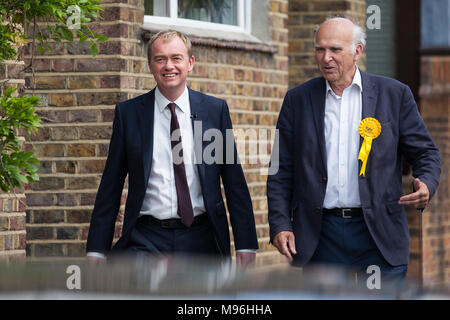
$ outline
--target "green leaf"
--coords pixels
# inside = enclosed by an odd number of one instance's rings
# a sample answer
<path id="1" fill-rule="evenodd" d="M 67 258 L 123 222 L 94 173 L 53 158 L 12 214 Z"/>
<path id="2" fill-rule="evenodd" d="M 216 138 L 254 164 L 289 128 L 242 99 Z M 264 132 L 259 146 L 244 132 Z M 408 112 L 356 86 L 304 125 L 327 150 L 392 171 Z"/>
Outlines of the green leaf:
<path id="1" fill-rule="evenodd" d="M 79 39 L 80 44 L 82 42 L 86 42 L 84 41 L 88 40 L 88 36 L 87 36 L 83 33 L 81 32 L 82 31 L 78 32 L 80 38 Z"/>
<path id="2" fill-rule="evenodd" d="M 61 34 L 62 34 L 64 39 L 68 41 L 72 42 L 74 38 L 73 35 L 72 31 L 67 28 L 61 28 Z"/>
<path id="3" fill-rule="evenodd" d="M 92 41 L 91 40 L 90 45 L 91 55 L 95 57 L 96 55 L 97 57 L 98 51 L 98 47 L 96 43 Z"/>
<path id="4" fill-rule="evenodd" d="M 102 34 L 97 33 L 95 36 L 95 39 L 100 42 L 104 42 L 108 40 L 109 38 L 105 36 Z"/>

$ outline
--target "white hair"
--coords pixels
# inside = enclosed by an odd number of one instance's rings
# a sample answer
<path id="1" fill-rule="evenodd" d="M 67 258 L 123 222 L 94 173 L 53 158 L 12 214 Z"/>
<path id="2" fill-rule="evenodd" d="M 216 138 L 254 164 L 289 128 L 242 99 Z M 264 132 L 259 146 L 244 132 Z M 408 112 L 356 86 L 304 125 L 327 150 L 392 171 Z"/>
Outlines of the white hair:
<path id="1" fill-rule="evenodd" d="M 363 46 L 364 48 L 366 45 L 366 34 L 362 28 L 355 22 L 350 18 L 346 16 L 341 16 L 335 15 L 337 16 L 333 16 L 329 17 L 319 25 L 316 26 L 314 30 L 314 42 L 316 45 L 316 39 L 317 33 L 321 26 L 327 22 L 334 19 L 339 18 L 345 19 L 346 20 L 352 23 L 353 27 L 353 38 L 351 48 L 352 55 L 356 53 L 356 46 L 359 44 Z"/>

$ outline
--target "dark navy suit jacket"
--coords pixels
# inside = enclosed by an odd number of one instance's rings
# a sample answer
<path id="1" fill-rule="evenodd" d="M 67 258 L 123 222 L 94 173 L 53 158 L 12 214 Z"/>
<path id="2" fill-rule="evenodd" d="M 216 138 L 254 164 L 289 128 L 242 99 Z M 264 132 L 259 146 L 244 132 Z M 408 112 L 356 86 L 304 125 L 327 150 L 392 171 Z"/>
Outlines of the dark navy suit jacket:
<path id="1" fill-rule="evenodd" d="M 128 173 L 128 194 L 125 207 L 122 235 L 114 247 L 113 251 L 125 248 L 131 231 L 135 225 L 142 205 L 152 164 L 153 143 L 154 113 L 154 90 L 145 94 L 119 104 L 116 107 L 108 156 L 93 210 L 87 244 L 87 252 L 95 252 L 106 253 L 110 251 L 114 235 L 116 218 L 118 213 L 125 179 Z M 220 130 L 224 138 L 223 163 L 207 164 L 203 161 L 197 165 L 206 210 L 222 255 L 230 255 L 230 240 L 229 229 L 224 202 L 222 197 L 220 181 L 222 180 L 227 201 L 236 249 L 258 249 L 253 210 L 249 192 L 241 166 L 237 161 L 237 154 L 233 139 L 232 144 L 235 155 L 226 157 L 226 129 L 232 128 L 228 107 L 225 101 L 189 89 L 191 112 L 195 121 L 201 121 L 203 131 L 214 128 Z M 201 151 L 210 143 L 203 141 Z M 233 164 L 225 164 L 231 162 L 226 160 L 234 157 Z"/>
<path id="2" fill-rule="evenodd" d="M 392 79 L 361 72 L 362 82 L 362 118 L 375 117 L 383 127 L 380 136 L 373 140 L 372 147 L 368 160 L 365 176 L 359 176 L 359 185 L 353 187 L 359 189 L 364 218 L 371 235 L 385 259 L 392 265 L 408 264 L 409 259 L 409 229 L 403 206 L 397 203 L 402 194 L 402 155 L 412 165 L 413 175 L 426 184 L 432 198 L 438 186 L 441 168 L 439 151 L 435 146 L 423 122 L 409 87 Z M 278 172 L 268 177 L 267 188 L 271 242 L 275 235 L 281 231 L 294 231 L 297 254 L 294 258 L 294 264 L 303 265 L 310 260 L 318 244 L 321 228 L 322 212 L 328 176 L 335 173 L 327 172 L 327 165 L 324 126 L 326 83 L 322 76 L 311 80 L 288 91 L 284 100 L 277 124 L 279 132 L 279 143 L 274 145 L 273 152 L 279 152 L 279 163 L 273 156 L 271 166 L 279 166 Z"/>

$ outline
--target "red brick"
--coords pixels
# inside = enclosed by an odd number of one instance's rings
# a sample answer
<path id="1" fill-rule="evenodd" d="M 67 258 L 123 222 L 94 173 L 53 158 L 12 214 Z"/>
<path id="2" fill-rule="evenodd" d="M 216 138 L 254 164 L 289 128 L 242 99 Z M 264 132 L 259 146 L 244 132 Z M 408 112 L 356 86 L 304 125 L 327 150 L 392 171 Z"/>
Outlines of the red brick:
<path id="1" fill-rule="evenodd" d="M 91 219 L 91 214 L 92 210 L 67 210 L 67 222 L 70 223 L 89 223 Z"/>
<path id="2" fill-rule="evenodd" d="M 14 216 L 9 218 L 10 224 L 10 230 L 12 231 L 16 231 L 25 230 L 25 216 Z"/>
<path id="3" fill-rule="evenodd" d="M 54 59 L 53 62 L 53 66 L 52 70 L 56 72 L 70 72 L 74 70 L 74 60 L 72 59 Z"/>
<path id="4" fill-rule="evenodd" d="M 64 211 L 60 210 L 52 210 L 48 209 L 50 210 L 30 210 L 31 220 L 33 224 L 54 223 L 59 223 L 64 222 Z"/>
<path id="5" fill-rule="evenodd" d="M 69 144 L 67 147 L 67 155 L 71 157 L 90 157 L 95 156 L 95 145 L 93 144 Z"/>
<path id="6" fill-rule="evenodd" d="M 56 229 L 56 238 L 60 240 L 74 240 L 79 239 L 79 231 L 80 231 L 79 227 L 59 227 L 57 228 Z"/>

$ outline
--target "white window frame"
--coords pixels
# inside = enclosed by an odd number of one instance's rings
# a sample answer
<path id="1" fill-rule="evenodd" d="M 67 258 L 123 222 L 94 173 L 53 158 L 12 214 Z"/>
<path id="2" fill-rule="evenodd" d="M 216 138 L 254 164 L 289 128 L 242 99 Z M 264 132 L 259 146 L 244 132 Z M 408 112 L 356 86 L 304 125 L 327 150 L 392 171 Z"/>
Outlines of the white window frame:
<path id="1" fill-rule="evenodd" d="M 238 8 L 237 12 L 238 24 L 237 26 L 215 23 L 189 19 L 178 18 L 178 0 L 169 0 L 169 17 L 165 17 L 146 15 L 144 17 L 144 24 L 147 23 L 176 26 L 179 27 L 184 27 L 204 29 L 231 32 L 244 33 L 251 34 L 251 0 L 238 0 L 237 4 Z"/>

